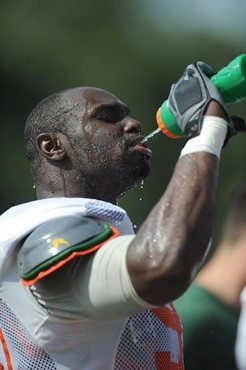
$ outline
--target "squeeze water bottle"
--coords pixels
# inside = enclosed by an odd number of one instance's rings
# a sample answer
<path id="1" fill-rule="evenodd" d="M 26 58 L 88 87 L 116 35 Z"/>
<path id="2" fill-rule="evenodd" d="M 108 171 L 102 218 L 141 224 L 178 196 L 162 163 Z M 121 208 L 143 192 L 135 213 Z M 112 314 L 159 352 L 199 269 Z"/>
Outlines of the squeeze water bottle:
<path id="1" fill-rule="evenodd" d="M 241 54 L 231 61 L 227 66 L 223 68 L 216 74 L 211 77 L 211 80 L 215 85 L 220 93 L 226 104 L 236 103 L 246 98 L 246 54 Z M 167 136 L 174 139 L 183 137 L 183 133 L 178 125 L 174 116 L 168 107 L 168 100 L 163 102 L 163 103 L 156 113 L 156 120 L 159 127 L 162 132 Z"/>

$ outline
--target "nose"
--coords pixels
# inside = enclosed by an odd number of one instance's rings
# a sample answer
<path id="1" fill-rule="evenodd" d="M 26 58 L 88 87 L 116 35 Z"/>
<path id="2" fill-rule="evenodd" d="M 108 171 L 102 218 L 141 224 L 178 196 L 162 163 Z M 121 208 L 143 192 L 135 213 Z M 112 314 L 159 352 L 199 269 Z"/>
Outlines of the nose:
<path id="1" fill-rule="evenodd" d="M 142 129 L 141 124 L 140 122 L 130 117 L 128 117 L 124 126 L 124 132 L 127 133 L 135 133 L 140 134 Z"/>

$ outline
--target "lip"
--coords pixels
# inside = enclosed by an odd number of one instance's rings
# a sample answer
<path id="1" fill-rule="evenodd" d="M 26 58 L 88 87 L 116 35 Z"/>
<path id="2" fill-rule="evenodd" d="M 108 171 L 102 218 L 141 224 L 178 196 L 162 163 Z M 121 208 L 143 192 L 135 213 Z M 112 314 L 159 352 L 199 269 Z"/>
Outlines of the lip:
<path id="1" fill-rule="evenodd" d="M 152 155 L 152 151 L 147 147 L 146 143 L 144 143 L 140 142 L 144 139 L 140 138 L 142 139 L 139 139 L 133 143 L 130 149 L 131 152 L 136 152 L 141 153 L 148 157 L 150 159 Z"/>

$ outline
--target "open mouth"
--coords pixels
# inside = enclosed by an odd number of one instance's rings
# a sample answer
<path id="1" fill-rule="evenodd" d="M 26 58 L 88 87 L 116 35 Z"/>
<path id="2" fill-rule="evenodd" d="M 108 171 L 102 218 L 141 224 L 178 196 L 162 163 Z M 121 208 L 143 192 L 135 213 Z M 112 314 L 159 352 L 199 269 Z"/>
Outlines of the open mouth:
<path id="1" fill-rule="evenodd" d="M 140 153 L 144 155 L 149 159 L 150 159 L 152 155 L 152 151 L 147 147 L 146 143 L 142 143 L 142 139 L 135 142 L 134 142 L 130 149 L 131 152 L 135 152 Z"/>

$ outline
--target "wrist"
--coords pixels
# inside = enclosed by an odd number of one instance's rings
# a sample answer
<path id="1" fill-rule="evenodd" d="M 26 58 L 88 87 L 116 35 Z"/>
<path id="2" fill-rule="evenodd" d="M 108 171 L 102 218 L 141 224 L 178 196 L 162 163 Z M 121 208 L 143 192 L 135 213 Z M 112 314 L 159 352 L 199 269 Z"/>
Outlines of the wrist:
<path id="1" fill-rule="evenodd" d="M 208 152 L 215 155 L 219 158 L 224 142 L 227 132 L 227 127 L 228 125 L 226 120 L 220 117 L 214 116 L 203 116 L 202 128 L 199 136 L 191 139 L 187 142 L 181 152 L 180 157 L 189 154 L 197 152 Z"/>
<path id="2" fill-rule="evenodd" d="M 208 104 L 208 105 L 205 111 L 205 116 L 209 116 L 220 117 L 225 119 L 227 118 L 224 110 L 221 105 L 217 101 L 213 100 Z"/>

